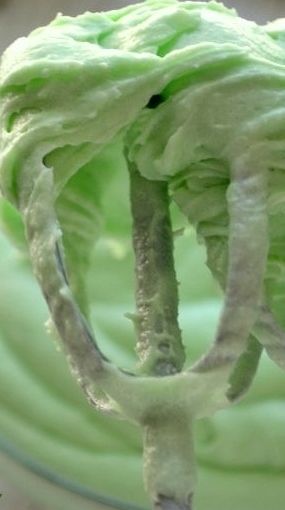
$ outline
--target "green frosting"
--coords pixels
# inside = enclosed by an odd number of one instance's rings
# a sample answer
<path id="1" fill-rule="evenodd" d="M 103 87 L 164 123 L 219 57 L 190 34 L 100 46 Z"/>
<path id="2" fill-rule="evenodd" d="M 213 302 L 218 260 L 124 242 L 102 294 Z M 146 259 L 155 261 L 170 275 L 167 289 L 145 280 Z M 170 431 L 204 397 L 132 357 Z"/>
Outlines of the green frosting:
<path id="1" fill-rule="evenodd" d="M 282 299 L 284 283 L 283 246 L 280 234 L 284 220 L 282 184 L 283 166 L 282 132 L 284 93 L 284 24 L 281 20 L 263 27 L 242 19 L 219 3 L 160 1 L 153 0 L 107 13 L 87 13 L 74 18 L 59 15 L 50 25 L 37 29 L 27 37 L 18 40 L 3 54 L 0 72 L 1 113 L 1 187 L 5 196 L 23 210 L 33 185 L 34 168 L 53 168 L 54 190 L 71 275 L 78 274 L 73 286 L 81 292 L 82 280 L 89 253 L 100 224 L 98 188 L 107 186 L 101 152 L 104 146 L 109 157 L 117 140 L 127 132 L 133 155 L 142 174 L 153 179 L 170 179 L 174 187 L 174 197 L 207 244 L 209 266 L 220 282 L 225 277 L 228 225 L 225 189 L 229 186 L 231 161 L 253 144 L 268 167 L 270 244 L 264 290 L 279 322 L 283 324 Z M 95 189 L 86 214 L 79 206 L 70 216 L 70 206 L 75 193 L 79 201 L 88 201 L 87 193 Z M 160 95 L 162 104 L 157 108 L 145 108 L 151 97 Z M 81 225 L 86 221 L 94 225 L 85 229 L 84 240 Z M 84 192 L 84 180 L 90 184 Z"/>
<path id="2" fill-rule="evenodd" d="M 83 310 L 91 305 L 91 316 L 106 354 L 122 366 L 133 367 L 132 328 L 122 316 L 130 308 L 132 281 L 130 274 L 129 217 L 126 172 L 122 146 L 127 146 L 142 175 L 151 179 L 169 181 L 174 199 L 206 245 L 208 267 L 224 288 L 228 254 L 229 220 L 228 201 L 234 165 L 245 153 L 258 169 L 253 175 L 254 184 L 259 168 L 267 182 L 268 248 L 263 294 L 280 326 L 285 326 L 282 304 L 284 293 L 284 145 L 285 23 L 280 20 L 263 27 L 239 18 L 235 12 L 216 2 L 178 2 L 174 0 L 149 0 L 143 3 L 104 13 L 87 13 L 74 18 L 59 15 L 53 22 L 16 41 L 3 55 L 0 70 L 0 180 L 3 194 L 12 204 L 1 201 L 2 226 L 22 250 L 26 250 L 20 213 L 25 215 L 39 172 L 52 172 L 54 200 L 73 292 Z M 136 430 L 128 425 L 106 419 L 90 410 L 67 373 L 63 356 L 51 346 L 40 326 L 47 314 L 25 262 L 17 260 L 2 239 L 1 343 L 3 367 L 0 371 L 1 387 L 8 389 L 1 396 L 0 431 L 3 438 L 37 462 L 64 477 L 116 500 L 145 505 L 140 475 L 140 447 Z M 247 508 L 241 496 L 236 508 L 262 510 L 261 488 L 269 477 L 273 477 L 271 501 L 284 493 L 282 477 L 285 471 L 285 415 L 283 374 L 264 357 L 259 377 L 247 398 L 235 408 L 218 413 L 213 419 L 198 421 L 196 450 L 201 470 L 209 481 L 209 498 L 214 508 L 229 508 L 232 502 L 223 485 L 224 503 L 211 480 L 224 484 L 225 476 L 235 475 L 238 484 L 253 480 Z M 181 318 L 189 364 L 201 354 L 216 325 L 220 307 L 218 293 L 200 261 L 201 250 L 190 237 L 177 240 L 177 266 L 183 286 L 181 293 Z M 203 477 L 197 496 L 198 510 L 207 509 Z M 262 339 L 267 331 L 264 321 L 256 324 L 257 335 Z M 97 258 L 92 255 L 93 244 L 101 235 Z M 23 309 L 13 306 L 22 292 Z"/>

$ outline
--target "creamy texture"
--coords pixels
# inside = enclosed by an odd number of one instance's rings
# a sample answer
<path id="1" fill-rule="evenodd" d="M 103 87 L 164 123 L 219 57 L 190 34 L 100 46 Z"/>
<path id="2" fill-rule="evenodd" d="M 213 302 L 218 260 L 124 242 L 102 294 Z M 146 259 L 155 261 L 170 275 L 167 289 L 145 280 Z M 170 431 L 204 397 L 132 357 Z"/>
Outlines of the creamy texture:
<path id="1" fill-rule="evenodd" d="M 228 217 L 226 195 L 230 179 L 232 161 L 251 146 L 257 147 L 261 165 L 266 162 L 269 183 L 268 206 L 270 233 L 270 246 L 265 283 L 268 298 L 279 321 L 283 324 L 282 301 L 284 294 L 284 239 L 282 228 L 284 221 L 284 107 L 285 91 L 284 23 L 280 21 L 261 27 L 237 17 L 236 13 L 217 3 L 162 1 L 156 0 L 102 14 L 87 13 L 75 18 L 60 16 L 50 24 L 15 42 L 3 56 L 0 70 L 1 190 L 17 209 L 25 213 L 38 172 L 50 168 L 54 176 L 54 196 L 73 290 L 82 307 L 86 307 L 85 276 L 88 268 L 95 274 L 90 257 L 91 248 L 103 227 L 103 217 L 106 213 L 107 244 L 124 253 L 124 241 L 128 234 L 128 211 L 122 199 L 126 190 L 123 143 L 128 145 L 141 173 L 150 179 L 169 179 L 174 198 L 207 245 L 209 267 L 217 279 L 224 285 L 227 255 Z M 22 360 L 26 359 L 33 377 L 24 369 L 19 370 L 19 354 L 11 353 L 11 332 L 3 331 L 3 351 L 12 368 L 2 371 L 3 385 L 15 387 L 15 397 L 3 398 L 1 429 L 4 436 L 44 464 L 78 482 L 119 499 L 129 498 L 131 502 L 144 501 L 138 475 L 140 450 L 136 433 L 132 429 L 132 441 L 126 439 L 125 425 L 108 421 L 90 412 L 78 396 L 72 409 L 68 408 L 63 418 L 57 402 L 61 386 L 62 366 L 55 387 L 54 377 L 39 368 L 43 348 L 49 349 L 50 360 L 59 358 L 46 342 L 43 347 L 27 333 L 30 343 L 24 352 L 16 332 L 14 338 Z M 254 390 L 240 407 L 220 413 L 210 422 L 201 422 L 198 434 L 197 453 L 202 465 L 239 472 L 243 470 L 280 476 L 280 491 L 285 494 L 281 477 L 284 472 L 284 393 L 281 382 L 283 375 L 266 360 Z M 132 365 L 131 338 L 125 348 L 111 343 L 111 327 L 104 307 L 100 310 L 97 291 L 91 288 L 91 302 L 97 299 L 97 328 L 108 355 L 118 363 Z M 202 341 L 211 336 L 212 327 L 202 335 L 200 330 L 205 320 L 216 322 L 219 305 L 217 300 L 213 306 L 206 304 L 182 312 L 186 341 L 194 324 L 193 337 Z M 3 206 L 5 227 L 23 244 L 19 214 Z M 187 281 L 191 254 L 188 241 L 179 254 L 185 261 Z M 74 391 L 68 378 L 62 399 L 67 402 Z M 99 469 L 96 455 L 106 437 L 109 447 L 108 455 L 104 445 Z M 19 401 L 26 403 L 21 422 L 15 421 Z M 107 262 L 105 257 L 101 276 L 108 279 Z M 33 415 L 34 435 L 25 425 Z M 120 467 L 128 457 L 129 477 Z M 50 406 L 50 413 L 43 413 L 40 401 Z M 156 95 L 158 105 L 152 109 L 150 100 Z M 59 417 L 56 424 L 49 419 L 52 412 Z M 81 462 L 72 463 L 70 459 L 78 458 L 84 448 Z M 55 437 L 60 437 L 61 449 L 55 448 Z M 62 430 L 63 420 L 74 425 L 74 429 L 69 425 Z M 124 325 L 121 340 L 128 338 Z M 32 412 L 35 401 L 39 404 L 37 412 Z M 30 276 L 24 273 L 28 290 Z M 110 468 L 115 475 L 108 481 Z M 81 443 L 74 453 L 76 439 Z M 28 389 L 22 396 L 19 388 Z M 123 257 L 127 270 L 130 263 Z M 117 336 L 118 323 L 114 321 Z"/>
<path id="2" fill-rule="evenodd" d="M 90 187 L 98 189 L 98 178 L 105 186 L 104 163 L 97 155 L 105 145 L 109 154 L 115 138 L 128 131 L 128 139 L 141 173 L 154 179 L 167 178 L 174 182 L 174 196 L 207 244 L 209 264 L 214 274 L 222 281 L 226 270 L 227 216 L 225 191 L 229 183 L 231 162 L 251 144 L 259 146 L 262 162 L 266 159 L 269 180 L 270 250 L 267 267 L 266 284 L 268 298 L 279 321 L 283 322 L 281 306 L 284 284 L 283 243 L 279 235 L 284 219 L 282 185 L 283 174 L 282 125 L 284 114 L 284 74 L 283 25 L 282 21 L 263 27 L 237 17 L 236 13 L 215 2 L 179 2 L 171 1 L 150 1 L 108 13 L 87 13 L 75 18 L 59 16 L 50 25 L 36 30 L 27 38 L 18 39 L 4 54 L 0 72 L 1 94 L 1 186 L 4 194 L 18 207 L 25 208 L 32 185 L 34 170 L 44 164 L 53 168 L 59 220 L 63 231 L 70 274 L 79 274 L 73 288 L 81 287 L 86 264 L 81 269 L 79 260 L 87 258 L 100 224 L 98 212 L 99 199 L 90 201 L 83 189 L 84 171 L 71 183 L 70 178 L 92 161 L 92 172 L 85 171 L 94 182 Z M 69 213 L 73 195 L 82 193 L 81 201 L 88 202 L 88 214 L 77 210 L 71 218 Z M 162 105 L 154 109 L 144 109 L 152 96 L 161 94 Z M 84 240 L 79 227 L 86 221 L 93 224 L 93 228 L 87 227 Z M 78 242 L 82 245 L 78 254 Z"/>

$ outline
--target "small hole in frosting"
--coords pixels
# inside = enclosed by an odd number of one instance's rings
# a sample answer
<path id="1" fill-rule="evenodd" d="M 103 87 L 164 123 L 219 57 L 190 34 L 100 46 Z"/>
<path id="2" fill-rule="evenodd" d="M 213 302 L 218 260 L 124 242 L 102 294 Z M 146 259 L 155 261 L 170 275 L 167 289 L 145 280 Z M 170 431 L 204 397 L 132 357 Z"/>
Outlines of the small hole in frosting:
<path id="1" fill-rule="evenodd" d="M 164 99 L 162 95 L 160 94 L 154 94 L 150 99 L 146 107 L 150 109 L 154 109 L 158 107 L 160 104 L 164 102 Z"/>

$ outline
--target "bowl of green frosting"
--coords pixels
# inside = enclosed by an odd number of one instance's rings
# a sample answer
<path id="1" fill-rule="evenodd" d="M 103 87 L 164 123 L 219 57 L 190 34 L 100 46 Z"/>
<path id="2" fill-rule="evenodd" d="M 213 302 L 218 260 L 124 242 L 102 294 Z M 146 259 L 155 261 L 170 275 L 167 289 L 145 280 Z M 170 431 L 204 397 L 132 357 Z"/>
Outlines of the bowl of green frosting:
<path id="1" fill-rule="evenodd" d="M 130 372 L 136 363 L 133 323 L 127 317 L 133 312 L 135 283 L 128 181 L 124 151 L 125 143 L 144 178 L 168 181 L 171 189 L 175 258 L 180 300 L 179 316 L 188 368 L 209 348 L 222 308 L 230 224 L 226 198 L 232 178 L 229 162 L 253 147 L 258 162 L 268 161 L 268 253 L 263 277 L 265 298 L 280 329 L 284 326 L 282 299 L 284 292 L 284 220 L 285 214 L 283 130 L 285 69 L 285 20 L 280 20 L 261 27 L 242 18 L 219 2 L 179 2 L 175 0 L 151 0 L 104 13 L 86 13 L 76 17 L 58 15 L 54 21 L 12 44 L 3 55 L 0 67 L 0 218 L 1 233 L 0 340 L 0 476 L 48 509 L 146 509 L 150 506 L 142 481 L 142 449 L 140 432 L 134 424 L 112 418 L 89 406 L 71 373 L 33 272 L 25 232 L 25 218 L 40 172 L 53 171 L 52 192 L 73 292 L 82 311 L 88 310 L 89 320 L 108 359 Z M 196 420 L 194 440 L 198 469 L 198 484 L 194 499 L 197 510 L 282 510 L 285 498 L 285 393 L 282 354 L 272 354 L 280 366 L 276 366 L 265 352 L 261 354 L 258 372 L 246 396 L 230 408 Z M 256 337 L 267 348 L 263 322 L 256 324 Z"/>

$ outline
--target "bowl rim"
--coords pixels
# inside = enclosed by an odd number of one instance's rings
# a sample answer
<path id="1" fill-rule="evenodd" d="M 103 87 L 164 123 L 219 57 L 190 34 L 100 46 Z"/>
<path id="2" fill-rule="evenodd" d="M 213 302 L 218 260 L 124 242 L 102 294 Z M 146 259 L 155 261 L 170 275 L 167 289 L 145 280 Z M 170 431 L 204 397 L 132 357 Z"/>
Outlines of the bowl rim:
<path id="1" fill-rule="evenodd" d="M 146 507 L 127 502 L 114 498 L 106 496 L 104 494 L 94 491 L 78 482 L 71 480 L 49 467 L 48 467 L 43 463 L 38 461 L 23 450 L 17 447 L 11 442 L 0 435 L 0 453 L 7 455 L 10 459 L 29 471 L 31 473 L 40 477 L 45 481 L 51 483 L 59 488 L 85 498 L 91 502 L 95 502 L 117 510 L 146 510 Z"/>

